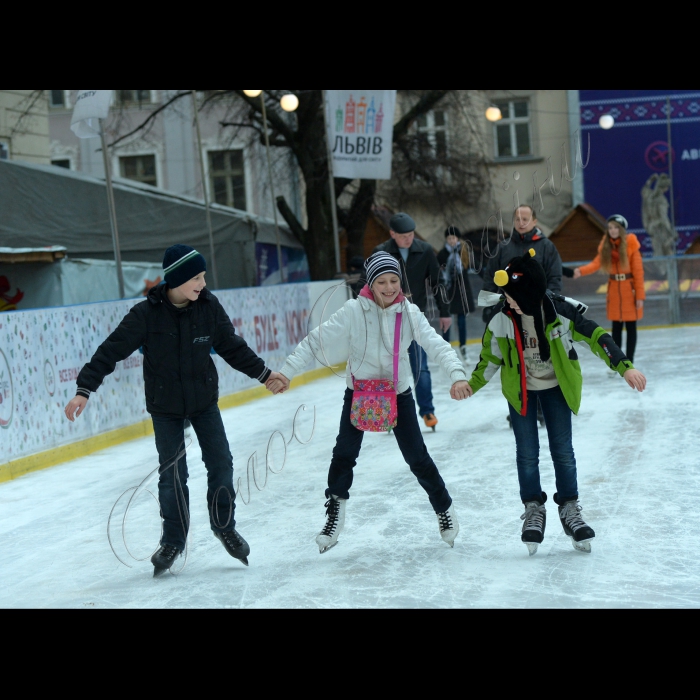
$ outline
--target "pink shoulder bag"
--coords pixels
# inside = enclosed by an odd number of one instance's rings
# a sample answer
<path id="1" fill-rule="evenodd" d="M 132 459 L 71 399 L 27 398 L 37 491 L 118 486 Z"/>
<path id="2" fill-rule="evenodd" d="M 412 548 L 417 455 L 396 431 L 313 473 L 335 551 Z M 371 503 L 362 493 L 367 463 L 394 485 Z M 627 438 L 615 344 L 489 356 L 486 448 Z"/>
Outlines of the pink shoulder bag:
<path id="1" fill-rule="evenodd" d="M 398 414 L 397 403 L 398 365 L 400 339 L 401 315 L 400 311 L 396 316 L 393 365 L 393 380 L 380 379 L 358 380 L 352 375 L 354 393 L 353 394 L 350 417 L 351 424 L 360 430 L 375 432 L 386 432 L 395 427 L 397 423 Z"/>

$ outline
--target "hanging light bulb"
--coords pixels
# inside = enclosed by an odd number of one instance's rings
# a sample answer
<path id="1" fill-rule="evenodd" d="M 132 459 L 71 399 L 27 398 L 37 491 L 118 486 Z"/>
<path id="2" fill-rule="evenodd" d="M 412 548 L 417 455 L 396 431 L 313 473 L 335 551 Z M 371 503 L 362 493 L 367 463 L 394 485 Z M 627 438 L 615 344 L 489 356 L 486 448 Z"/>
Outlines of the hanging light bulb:
<path id="1" fill-rule="evenodd" d="M 601 128 L 606 130 L 612 128 L 614 124 L 614 118 L 609 114 L 603 114 L 599 119 L 599 124 Z"/>
<path id="2" fill-rule="evenodd" d="M 299 100 L 297 96 L 291 93 L 283 96 L 280 101 L 280 105 L 284 111 L 291 112 L 295 111 L 299 105 Z"/>
<path id="3" fill-rule="evenodd" d="M 501 111 L 498 107 L 491 105 L 493 106 L 488 107 L 485 113 L 487 120 L 494 122 L 502 119 L 502 115 Z"/>
<path id="4" fill-rule="evenodd" d="M 262 90 L 243 90 L 244 94 L 249 97 L 252 98 L 258 97 L 262 92 Z"/>

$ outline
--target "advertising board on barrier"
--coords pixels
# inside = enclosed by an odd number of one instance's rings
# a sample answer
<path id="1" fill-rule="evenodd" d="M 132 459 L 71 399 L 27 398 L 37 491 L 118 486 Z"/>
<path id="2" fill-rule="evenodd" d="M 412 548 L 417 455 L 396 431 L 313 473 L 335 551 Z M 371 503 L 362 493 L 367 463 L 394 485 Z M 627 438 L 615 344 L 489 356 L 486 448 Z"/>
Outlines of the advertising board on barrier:
<path id="1" fill-rule="evenodd" d="M 121 362 L 90 399 L 87 409 L 76 422 L 69 422 L 62 411 L 76 390 L 76 379 L 82 367 L 139 299 L 128 300 L 4 313 L 0 315 L 0 464 L 142 421 L 149 417 L 145 405 L 142 370 L 143 358 L 138 350 Z M 310 288 L 321 283 L 218 290 L 217 295 L 237 331 L 270 368 L 278 368 L 306 333 L 311 310 Z M 218 370 L 221 396 L 261 384 L 234 370 L 215 354 L 214 361 Z"/>

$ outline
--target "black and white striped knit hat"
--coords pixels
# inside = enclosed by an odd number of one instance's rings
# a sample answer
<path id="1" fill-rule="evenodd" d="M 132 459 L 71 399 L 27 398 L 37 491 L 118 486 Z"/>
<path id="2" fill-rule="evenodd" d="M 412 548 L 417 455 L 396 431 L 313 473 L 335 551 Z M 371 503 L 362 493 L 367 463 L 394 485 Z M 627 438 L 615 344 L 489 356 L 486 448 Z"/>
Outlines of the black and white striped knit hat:
<path id="1" fill-rule="evenodd" d="M 378 276 L 387 273 L 392 273 L 397 275 L 401 281 L 401 273 L 398 261 L 391 254 L 380 251 L 371 255 L 365 263 L 365 268 L 367 283 L 370 288 Z"/>
<path id="2" fill-rule="evenodd" d="M 190 246 L 180 244 L 176 244 L 168 248 L 165 253 L 163 261 L 164 278 L 169 287 L 172 289 L 176 288 L 187 282 L 200 273 L 206 271 L 206 262 L 203 256 Z"/>

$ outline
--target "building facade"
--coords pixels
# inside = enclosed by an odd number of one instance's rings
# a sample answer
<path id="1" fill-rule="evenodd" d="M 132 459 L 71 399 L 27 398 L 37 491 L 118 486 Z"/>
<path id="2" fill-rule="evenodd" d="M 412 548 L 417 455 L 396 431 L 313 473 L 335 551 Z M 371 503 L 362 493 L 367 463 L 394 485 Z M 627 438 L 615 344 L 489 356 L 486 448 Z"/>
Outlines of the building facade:
<path id="1" fill-rule="evenodd" d="M 221 121 L 236 121 L 231 105 L 209 100 L 207 91 L 195 93 L 201 132 L 201 152 L 197 141 L 194 114 L 194 102 L 190 94 L 181 97 L 168 106 L 170 100 L 183 90 L 115 90 L 110 114 L 105 124 L 108 144 L 121 140 L 109 149 L 113 175 L 133 180 L 181 195 L 203 199 L 202 168 L 210 201 L 272 219 L 274 214 L 264 148 L 251 132 L 222 127 Z M 55 165 L 104 178 L 104 168 L 100 139 L 78 139 L 71 130 L 70 125 L 76 90 L 48 91 L 49 115 L 50 161 Z M 302 220 L 298 172 L 286 149 L 272 149 L 274 195 L 283 195 Z M 134 131 L 145 122 L 145 128 Z"/>
<path id="2" fill-rule="evenodd" d="M 0 159 L 16 160 L 47 165 L 50 161 L 48 106 L 45 91 L 27 90 L 1 90 L 0 95 Z"/>

